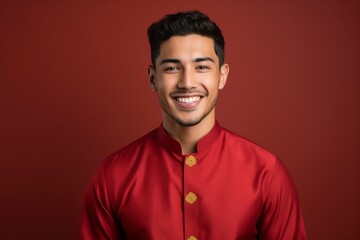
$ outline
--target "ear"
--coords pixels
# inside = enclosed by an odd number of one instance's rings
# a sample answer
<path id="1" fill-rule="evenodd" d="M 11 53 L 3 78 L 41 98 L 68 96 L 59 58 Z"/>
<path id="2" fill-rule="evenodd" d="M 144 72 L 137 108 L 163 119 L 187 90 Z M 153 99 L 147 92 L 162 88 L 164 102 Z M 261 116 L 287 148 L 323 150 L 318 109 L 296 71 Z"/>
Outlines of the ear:
<path id="1" fill-rule="evenodd" d="M 227 64 L 223 64 L 220 69 L 220 76 L 219 89 L 223 89 L 226 84 L 228 75 L 230 68 L 229 70 L 229 65 Z"/>
<path id="2" fill-rule="evenodd" d="M 155 82 L 155 70 L 153 66 L 151 65 L 149 65 L 148 68 L 148 79 L 151 89 L 151 90 L 155 91 L 157 90 Z"/>

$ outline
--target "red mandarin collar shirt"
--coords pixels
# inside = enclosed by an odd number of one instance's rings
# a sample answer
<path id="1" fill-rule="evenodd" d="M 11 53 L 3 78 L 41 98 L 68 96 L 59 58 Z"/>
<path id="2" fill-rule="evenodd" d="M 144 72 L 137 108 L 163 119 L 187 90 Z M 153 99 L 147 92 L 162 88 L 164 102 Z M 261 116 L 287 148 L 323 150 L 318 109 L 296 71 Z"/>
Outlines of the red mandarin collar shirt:
<path id="1" fill-rule="evenodd" d="M 212 130 L 198 142 L 197 153 L 182 155 L 180 144 L 168 136 L 162 126 L 108 157 L 99 168 L 89 187 L 84 200 L 84 208 L 81 225 L 81 238 L 88 240 L 96 239 L 169 240 L 205 240 L 284 239 L 289 240 L 306 238 L 301 212 L 295 187 L 282 163 L 272 154 L 260 147 L 222 128 L 216 123 Z"/>

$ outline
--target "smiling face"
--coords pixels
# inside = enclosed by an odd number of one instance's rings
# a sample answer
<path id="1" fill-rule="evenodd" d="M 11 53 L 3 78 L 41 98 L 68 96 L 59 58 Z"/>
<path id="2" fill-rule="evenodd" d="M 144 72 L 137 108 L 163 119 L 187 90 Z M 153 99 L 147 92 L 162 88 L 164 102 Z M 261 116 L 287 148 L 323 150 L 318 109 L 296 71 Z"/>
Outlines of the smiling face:
<path id="1" fill-rule="evenodd" d="M 168 125 L 174 123 L 181 126 L 193 126 L 200 123 L 209 124 L 211 128 L 215 120 L 215 114 L 214 110 L 218 95 L 218 91 L 224 87 L 229 69 L 227 63 L 219 68 L 219 60 L 214 49 L 214 41 L 210 38 L 194 34 L 183 36 L 174 36 L 160 45 L 160 53 L 156 60 L 156 67 L 149 67 L 149 79 L 153 90 L 157 91 L 158 97 L 163 110 L 163 122 Z"/>

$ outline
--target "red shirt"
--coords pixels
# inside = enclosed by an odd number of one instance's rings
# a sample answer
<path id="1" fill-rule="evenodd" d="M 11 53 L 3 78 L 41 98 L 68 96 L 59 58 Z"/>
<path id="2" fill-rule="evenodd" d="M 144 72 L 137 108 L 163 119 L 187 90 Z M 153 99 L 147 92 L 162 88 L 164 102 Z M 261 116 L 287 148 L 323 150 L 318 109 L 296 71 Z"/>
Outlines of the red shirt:
<path id="1" fill-rule="evenodd" d="M 222 128 L 216 123 L 212 131 L 198 142 L 197 153 L 182 155 L 180 144 L 168 136 L 163 127 L 156 129 L 112 155 L 103 162 L 88 189 L 84 202 L 84 208 L 81 226 L 81 239 L 102 239 L 181 240 L 185 239 L 194 240 L 227 240 L 250 239 L 306 239 L 304 226 L 296 190 L 283 164 L 272 154 L 260 147 Z"/>

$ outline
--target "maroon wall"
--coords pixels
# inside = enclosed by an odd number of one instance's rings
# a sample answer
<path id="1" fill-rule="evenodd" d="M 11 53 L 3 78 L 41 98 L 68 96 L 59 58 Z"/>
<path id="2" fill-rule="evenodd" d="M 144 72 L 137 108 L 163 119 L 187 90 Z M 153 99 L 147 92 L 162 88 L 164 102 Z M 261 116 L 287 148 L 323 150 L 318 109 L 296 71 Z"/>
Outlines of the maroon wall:
<path id="1" fill-rule="evenodd" d="M 188 9 L 200 9 L 215 19 L 223 30 L 227 41 L 226 58 L 231 68 L 227 87 L 222 91 L 217 109 L 218 119 L 222 125 L 256 142 L 277 154 L 289 169 L 298 188 L 309 239 L 360 239 L 360 189 L 359 185 L 360 155 L 359 139 L 360 135 L 360 83 L 360 5 L 358 1 L 185 1 L 134 1 L 86 1 L 82 3 L 74 1 L 1 1 L 0 6 L 0 124 L 1 151 L 0 172 L 0 239 L 77 239 L 81 200 L 87 182 L 101 160 L 107 155 L 159 125 L 161 119 L 157 99 L 147 86 L 146 69 L 150 61 L 145 29 L 151 22 L 167 13 Z"/>

